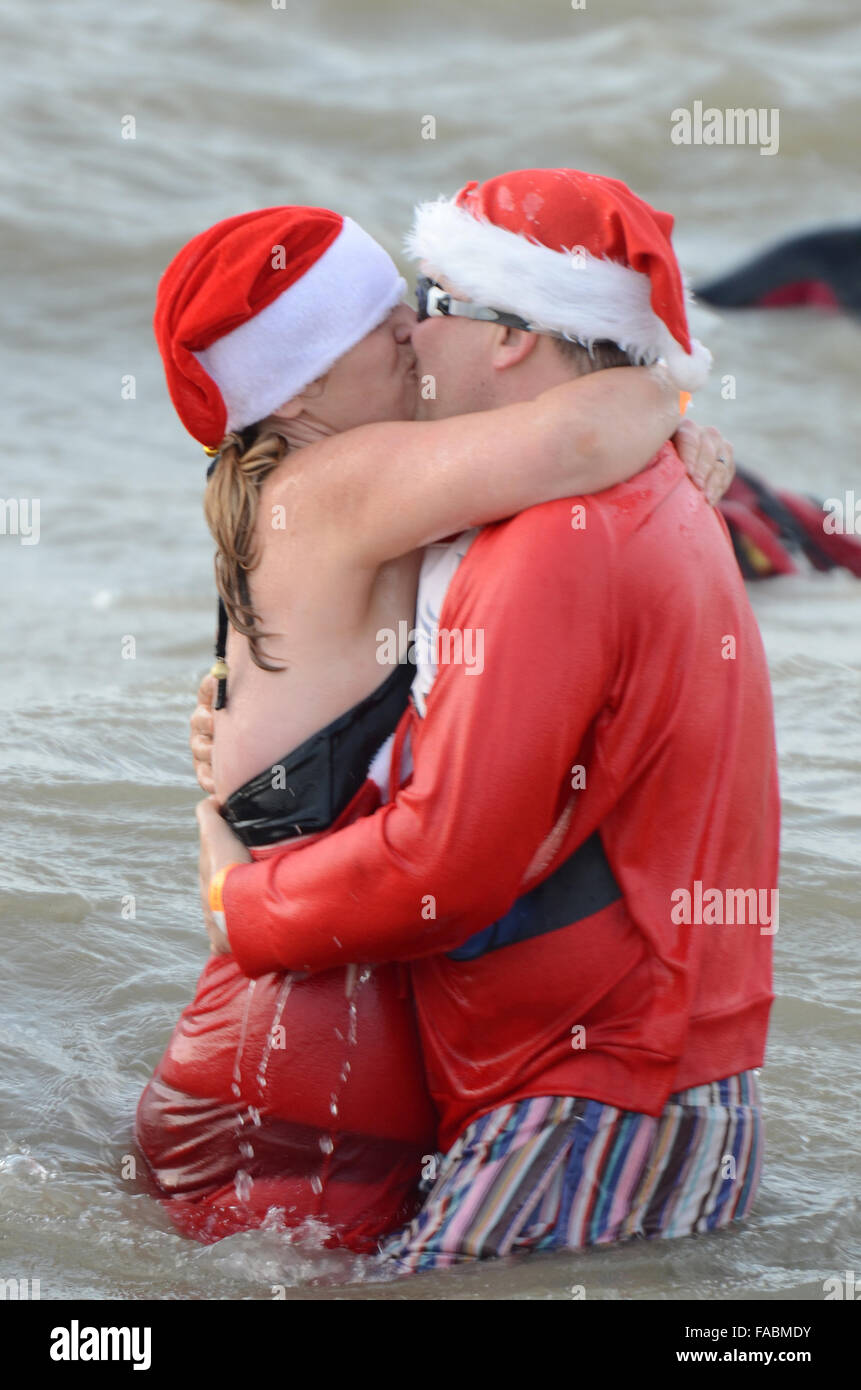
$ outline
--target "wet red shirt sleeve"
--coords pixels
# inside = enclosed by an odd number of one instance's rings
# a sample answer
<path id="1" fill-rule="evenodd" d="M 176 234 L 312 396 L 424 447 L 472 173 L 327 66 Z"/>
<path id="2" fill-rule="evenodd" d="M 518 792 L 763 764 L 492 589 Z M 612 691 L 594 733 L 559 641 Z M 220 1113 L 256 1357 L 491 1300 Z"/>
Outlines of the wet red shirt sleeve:
<path id="1" fill-rule="evenodd" d="M 392 802 L 348 827 L 287 854 L 231 870 L 223 891 L 228 935 L 241 969 L 252 976 L 279 969 L 320 971 L 344 963 L 415 959 L 456 948 L 474 933 L 503 915 L 521 893 L 525 874 L 568 799 L 571 767 L 582 739 L 603 702 L 611 677 L 607 664 L 612 604 L 607 535 L 599 515 L 585 530 L 571 528 L 569 503 L 562 501 L 531 509 L 509 522 L 486 528 L 470 549 L 451 583 L 439 627 L 473 632 L 474 666 L 441 663 L 423 721 L 412 715 L 414 777 Z"/>

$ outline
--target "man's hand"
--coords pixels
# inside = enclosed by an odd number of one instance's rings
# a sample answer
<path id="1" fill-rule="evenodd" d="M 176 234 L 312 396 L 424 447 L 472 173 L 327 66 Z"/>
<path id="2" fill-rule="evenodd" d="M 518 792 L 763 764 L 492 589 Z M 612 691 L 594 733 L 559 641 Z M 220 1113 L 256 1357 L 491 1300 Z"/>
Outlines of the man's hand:
<path id="1" fill-rule="evenodd" d="M 251 862 L 251 855 L 223 818 L 213 796 L 198 803 L 196 812 L 200 833 L 200 848 L 199 871 L 201 900 L 206 927 L 212 951 L 217 954 L 228 954 L 231 948 L 227 936 L 214 919 L 209 903 L 209 890 L 212 877 L 229 864 L 240 862 Z"/>
<path id="2" fill-rule="evenodd" d="M 212 709 L 215 697 L 216 685 L 215 678 L 208 672 L 201 681 L 198 692 L 198 704 L 191 718 L 190 748 L 193 756 L 195 773 L 200 786 L 207 793 L 214 794 L 215 788 L 212 772 L 212 749 L 214 726 Z"/>
<path id="3" fill-rule="evenodd" d="M 735 473 L 733 447 L 714 426 L 704 428 L 689 420 L 683 420 L 671 440 L 695 485 L 703 492 L 711 505 L 715 505 L 729 488 Z"/>

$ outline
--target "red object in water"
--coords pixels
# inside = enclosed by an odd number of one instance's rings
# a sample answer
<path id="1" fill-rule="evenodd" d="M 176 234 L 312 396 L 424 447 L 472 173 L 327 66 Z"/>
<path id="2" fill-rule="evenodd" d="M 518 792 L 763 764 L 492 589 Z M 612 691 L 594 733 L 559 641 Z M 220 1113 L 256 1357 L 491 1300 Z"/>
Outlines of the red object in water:
<path id="1" fill-rule="evenodd" d="M 774 489 L 751 473 L 739 468 L 728 490 L 719 503 L 719 508 L 730 529 L 745 578 L 753 579 L 798 572 L 794 557 L 803 554 L 814 567 L 823 572 L 840 566 L 861 579 L 861 540 L 855 533 L 826 529 L 829 513 L 822 504 L 804 495 Z"/>
<path id="2" fill-rule="evenodd" d="M 798 567 L 784 546 L 771 522 L 762 516 L 751 506 L 732 498 L 728 492 L 720 503 L 720 510 L 729 526 L 736 529 L 746 545 L 749 560 L 753 569 L 763 576 L 798 573 Z"/>
<path id="3" fill-rule="evenodd" d="M 832 288 L 826 282 L 815 280 L 803 280 L 782 286 L 763 295 L 756 300 L 757 307 L 776 308 L 782 307 L 813 306 L 837 312 L 841 310 L 841 303 Z"/>
<path id="4" fill-rule="evenodd" d="M 801 495 L 779 491 L 778 496 L 816 547 L 823 552 L 831 564 L 845 568 L 861 579 L 861 540 L 859 536 L 838 531 L 826 531 L 825 524 L 828 515 L 820 505 Z M 826 567 L 820 563 L 819 568 Z"/>
<path id="5" fill-rule="evenodd" d="M 154 1076 L 141 1097 L 137 1115 L 137 1140 L 170 1217 L 181 1232 L 205 1243 L 261 1225 L 272 1207 L 279 1209 L 278 1222 L 293 1228 L 314 1217 L 333 1229 L 327 1243 L 372 1251 L 379 1237 L 407 1222 L 415 1212 L 423 1157 L 436 1151 L 436 1120 L 426 1090 L 410 998 L 402 993 L 397 967 L 387 966 L 356 976 L 352 1001 L 347 994 L 348 972 L 342 969 L 292 981 L 280 974 L 250 980 L 242 974 L 232 956 L 212 957 L 202 973 L 194 1001 L 184 1010 Z"/>
<path id="6" fill-rule="evenodd" d="M 178 1230 L 206 1244 L 262 1225 L 274 1207 L 278 1224 L 296 1228 L 312 1218 L 331 1229 L 324 1243 L 363 1252 L 375 1250 L 379 1239 L 409 1221 L 417 1209 L 424 1160 L 435 1153 L 437 1117 L 427 1090 L 411 991 L 404 968 L 396 965 L 339 968 L 309 977 L 271 973 L 253 980 L 243 974 L 232 955 L 211 956 L 201 975 L 194 999 L 183 1012 L 138 1107 L 135 1134 L 157 1193 Z M 378 789 L 368 780 L 332 829 L 379 805 Z M 284 845 L 251 851 L 256 859 L 286 852 Z"/>

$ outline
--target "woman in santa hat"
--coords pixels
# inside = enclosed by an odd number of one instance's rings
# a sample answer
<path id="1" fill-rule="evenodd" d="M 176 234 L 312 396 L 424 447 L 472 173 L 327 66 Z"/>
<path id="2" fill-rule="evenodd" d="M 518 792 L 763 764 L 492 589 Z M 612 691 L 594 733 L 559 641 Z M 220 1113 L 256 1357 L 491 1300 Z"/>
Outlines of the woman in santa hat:
<path id="1" fill-rule="evenodd" d="M 381 670 L 379 634 L 412 626 L 422 547 L 434 540 L 514 514 L 535 503 L 612 486 L 642 468 L 678 426 L 678 385 L 659 372 L 624 369 L 569 382 L 528 403 L 449 419 L 414 421 L 420 382 L 410 336 L 415 314 L 401 302 L 405 286 L 389 256 L 353 221 L 323 209 L 282 207 L 230 218 L 194 238 L 173 260 L 159 286 L 155 328 L 172 400 L 184 425 L 212 457 L 204 507 L 216 545 L 215 571 L 220 600 L 213 789 L 222 814 L 254 859 L 279 854 L 374 810 L 387 795 L 387 755 L 415 673 L 403 645 L 394 669 Z M 327 1240 L 363 1250 L 410 1217 L 436 1140 L 408 991 L 397 966 L 245 978 L 231 955 L 213 954 L 138 1107 L 137 1136 L 151 1173 L 178 1228 L 206 1242 L 274 1218 L 291 1228 L 322 1221 Z M 561 334 L 479 306 L 438 302 L 435 309 Z M 219 886 L 202 863 L 213 940 L 218 935 Z"/>

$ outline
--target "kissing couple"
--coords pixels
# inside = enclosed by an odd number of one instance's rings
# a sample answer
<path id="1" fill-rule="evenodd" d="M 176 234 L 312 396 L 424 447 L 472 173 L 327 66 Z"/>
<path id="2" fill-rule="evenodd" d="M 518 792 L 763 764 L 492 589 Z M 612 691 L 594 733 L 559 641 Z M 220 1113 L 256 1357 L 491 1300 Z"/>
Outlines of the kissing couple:
<path id="1" fill-rule="evenodd" d="M 419 264 L 415 311 L 391 257 L 351 219 L 320 207 L 276 207 L 230 218 L 192 238 L 159 283 L 154 328 L 179 419 L 212 457 L 204 507 L 215 543 L 219 614 L 216 666 L 202 684 L 191 732 L 198 779 L 210 795 L 199 807 L 201 889 L 212 954 L 137 1110 L 137 1137 L 159 1195 L 178 1229 L 205 1242 L 263 1224 L 382 1257 L 403 1272 L 516 1253 L 713 1230 L 747 1216 L 760 1182 L 763 1122 L 757 1085 L 771 1002 L 771 938 L 749 928 L 676 924 L 672 895 L 693 885 L 771 889 L 777 884 L 778 800 L 771 696 L 762 643 L 716 501 L 733 477 L 730 445 L 680 418 L 687 394 L 704 383 L 711 357 L 688 333 L 685 290 L 670 238 L 673 222 L 616 180 L 568 169 L 516 170 L 418 207 L 407 250 Z M 480 633 L 482 670 L 462 657 Z"/>

